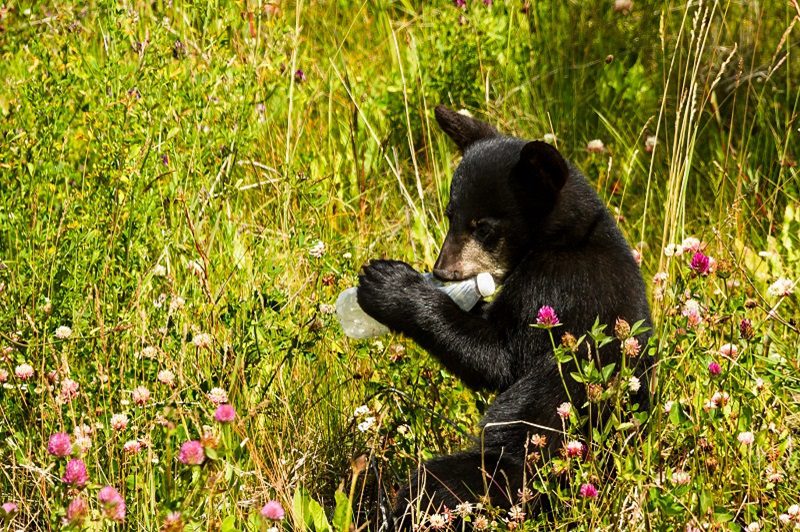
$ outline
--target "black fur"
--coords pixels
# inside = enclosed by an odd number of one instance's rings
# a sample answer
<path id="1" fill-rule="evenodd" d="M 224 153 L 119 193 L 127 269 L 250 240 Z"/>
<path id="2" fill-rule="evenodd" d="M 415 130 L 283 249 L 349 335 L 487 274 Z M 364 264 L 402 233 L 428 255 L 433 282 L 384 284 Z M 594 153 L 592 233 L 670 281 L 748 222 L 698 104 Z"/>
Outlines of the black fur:
<path id="1" fill-rule="evenodd" d="M 551 305 L 564 325 L 554 331 L 559 335 L 568 331 L 578 336 L 590 330 L 596 318 L 612 328 L 616 319 L 651 321 L 643 281 L 630 249 L 608 211 L 582 174 L 563 159 L 556 149 L 544 143 L 503 136 L 484 123 L 441 107 L 436 110 L 437 119 L 463 152 L 463 158 L 453 177 L 449 207 L 450 229 L 435 270 L 441 278 L 460 278 L 470 266 L 459 254 L 470 238 L 502 266 L 495 275 L 503 285 L 498 297 L 476 312 L 465 312 L 440 291 L 425 283 L 420 274 L 404 262 L 379 260 L 364 267 L 358 292 L 359 303 L 365 311 L 395 331 L 414 339 L 470 387 L 500 392 L 482 420 L 481 447 L 426 462 L 423 487 L 421 469 L 399 496 L 395 509 L 398 518 L 406 512 L 408 499 L 434 511 L 445 505 L 452 509 L 462 501 L 475 501 L 488 491 L 493 504 L 509 507 L 522 483 L 525 440 L 530 432 L 547 434 L 550 453 L 561 447 L 560 422 L 555 408 L 567 399 L 547 331 L 530 327 L 540 306 Z M 564 371 L 575 408 L 586 403 L 585 389 Z M 647 378 L 640 363 L 641 391 L 637 399 L 643 409 L 647 407 Z M 619 357 L 619 344 L 614 342 L 601 354 L 604 364 Z M 638 338 L 643 347 L 647 341 L 647 333 Z"/>

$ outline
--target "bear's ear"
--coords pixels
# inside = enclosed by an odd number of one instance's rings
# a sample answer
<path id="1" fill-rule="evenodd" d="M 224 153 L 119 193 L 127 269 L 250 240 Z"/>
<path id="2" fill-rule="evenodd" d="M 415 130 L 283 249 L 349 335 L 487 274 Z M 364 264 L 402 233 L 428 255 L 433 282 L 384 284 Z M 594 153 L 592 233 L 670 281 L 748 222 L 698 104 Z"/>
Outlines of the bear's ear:
<path id="1" fill-rule="evenodd" d="M 442 105 L 438 105 L 435 109 L 435 117 L 442 130 L 455 142 L 461 152 L 464 152 L 466 148 L 475 142 L 484 138 L 494 137 L 499 135 L 496 129 L 484 122 L 473 118 L 469 115 L 456 112 Z"/>
<path id="2" fill-rule="evenodd" d="M 513 172 L 513 177 L 519 184 L 532 191 L 545 196 L 545 198 L 554 200 L 566 182 L 569 175 L 569 168 L 567 163 L 560 153 L 553 146 L 541 141 L 533 141 L 525 144 L 520 153 L 520 159 Z"/>

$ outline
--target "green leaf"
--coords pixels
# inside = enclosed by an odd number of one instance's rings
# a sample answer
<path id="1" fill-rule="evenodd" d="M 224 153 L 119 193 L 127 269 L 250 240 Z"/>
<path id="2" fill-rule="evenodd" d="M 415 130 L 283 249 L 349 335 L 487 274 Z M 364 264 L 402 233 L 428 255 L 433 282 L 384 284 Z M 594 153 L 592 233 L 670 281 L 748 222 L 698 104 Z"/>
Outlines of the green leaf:
<path id="1" fill-rule="evenodd" d="M 331 528 L 323 509 L 319 503 L 312 499 L 306 490 L 298 487 L 293 498 L 293 507 L 295 512 L 309 530 L 313 530 L 317 532 L 329 532 Z"/>
<path id="2" fill-rule="evenodd" d="M 607 382 L 612 374 L 614 370 L 616 365 L 614 362 L 603 367 L 602 372 L 603 382 Z"/>
<path id="3" fill-rule="evenodd" d="M 231 515 L 222 520 L 220 531 L 223 532 L 236 532 L 235 521 L 235 516 Z"/>
<path id="4" fill-rule="evenodd" d="M 570 374 L 575 381 L 581 383 L 585 382 L 584 381 L 583 377 L 580 373 L 576 372 L 571 372 Z"/>
<path id="5" fill-rule="evenodd" d="M 334 512 L 333 523 L 334 530 L 345 532 L 349 531 L 352 521 L 352 511 L 350 502 L 347 496 L 342 491 L 337 491 L 335 494 L 336 507 Z"/>

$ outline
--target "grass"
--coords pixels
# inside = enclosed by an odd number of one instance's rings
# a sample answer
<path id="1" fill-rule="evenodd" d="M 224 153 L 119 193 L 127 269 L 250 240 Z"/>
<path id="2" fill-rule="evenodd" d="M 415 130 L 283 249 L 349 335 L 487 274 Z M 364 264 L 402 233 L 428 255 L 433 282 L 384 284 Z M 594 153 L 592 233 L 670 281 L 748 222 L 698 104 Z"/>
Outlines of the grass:
<path id="1" fill-rule="evenodd" d="M 356 283 L 358 268 L 372 257 L 404 258 L 419 269 L 430 269 L 445 231 L 443 211 L 457 154 L 431 118 L 438 102 L 466 108 L 506 132 L 534 138 L 554 133 L 558 147 L 589 177 L 642 257 L 642 272 L 651 287 L 657 338 L 646 354 L 655 360 L 654 402 L 645 431 L 632 430 L 625 417 L 593 434 L 591 457 L 538 465 L 534 487 L 557 503 L 553 515 L 528 515 L 524 524 L 490 508 L 484 512 L 493 528 L 730 529 L 757 523 L 765 530 L 793 526 L 800 464 L 793 447 L 799 429 L 798 292 L 783 296 L 768 288 L 780 278 L 800 279 L 800 182 L 797 164 L 800 101 L 797 2 L 636 0 L 627 14 L 608 1 L 591 7 L 573 2 L 468 2 L 464 10 L 450 3 L 201 1 L 8 2 L 0 7 L 0 372 L 0 501 L 18 505 L 1 523 L 10 530 L 61 529 L 70 501 L 82 496 L 90 506 L 87 529 L 157 530 L 177 511 L 185 529 L 259 530 L 273 525 L 258 513 L 273 498 L 286 510 L 283 529 L 364 527 L 377 472 L 389 488 L 421 459 L 465 447 L 492 396 L 472 393 L 411 342 L 396 336 L 354 343 L 344 337 L 329 310 L 339 291 Z M 81 491 L 62 482 L 67 460 L 47 453 L 49 437 L 87 425 L 92 446 L 72 454 L 86 463 L 90 482 Z M 689 254 L 667 257 L 664 248 L 695 235 L 718 266 L 708 277 L 691 273 Z M 107 520 L 96 495 L 105 484 L 117 488 L 127 507 L 124 523 Z M 229 425 L 216 422 L 209 391 L 223 388 L 238 417 Z M 202 466 L 187 466 L 178 459 L 183 442 L 202 439 L 207 458 Z M 621 384 L 596 377 L 608 400 Z M 595 500 L 578 494 L 585 482 L 600 489 Z M 146 386 L 151 398 L 139 406 L 132 391 Z M 124 412 L 130 421 L 115 431 L 110 417 Z M 565 428 L 572 438 L 585 440 L 573 418 Z M 585 150 L 593 138 L 605 142 L 603 154 Z M 25 363 L 34 371 L 26 381 L 14 374 Z M 158 381 L 164 369 L 174 373 L 173 386 Z M 728 342 L 738 346 L 737 356 L 719 354 Z M 143 444 L 138 454 L 123 450 L 129 440 Z M 60 325 L 73 331 L 66 339 L 54 335 Z M 736 437 L 751 432 L 755 441 L 745 446 Z M 616 478 L 605 475 L 605 463 L 615 463 Z M 644 144 L 648 136 L 657 137 L 651 154 Z"/>

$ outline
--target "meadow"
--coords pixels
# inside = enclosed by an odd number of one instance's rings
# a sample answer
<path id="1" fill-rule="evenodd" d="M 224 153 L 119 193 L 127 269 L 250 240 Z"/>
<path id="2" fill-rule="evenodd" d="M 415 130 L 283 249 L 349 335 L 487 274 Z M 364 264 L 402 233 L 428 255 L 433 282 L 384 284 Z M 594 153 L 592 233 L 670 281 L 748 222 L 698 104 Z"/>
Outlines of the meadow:
<path id="1" fill-rule="evenodd" d="M 800 528 L 800 453 L 793 452 L 800 432 L 800 49 L 800 6 L 796 0 L 548 0 L 379 1 L 185 0 L 0 1 L 0 526 L 5 530 L 368 530 L 370 512 L 421 460 L 466 447 L 492 396 L 471 391 L 413 343 L 397 335 L 358 341 L 344 337 L 332 309 L 338 293 L 356 284 L 359 268 L 371 258 L 401 258 L 423 272 L 431 269 L 447 227 L 444 210 L 458 150 L 436 126 L 432 108 L 441 103 L 471 112 L 504 132 L 553 143 L 591 180 L 639 257 L 654 317 L 653 340 L 635 355 L 653 360 L 650 416 L 633 416 L 619 398 L 628 384 L 597 368 L 580 373 L 593 401 L 614 403 L 613 419 L 585 434 L 576 413 L 564 417 L 566 439 L 586 449 L 544 462 L 531 450 L 532 491 L 551 500 L 551 513 L 528 512 L 523 492 L 511 512 L 473 504 L 458 509 L 477 530 L 778 530 Z M 418 515 L 419 530 L 450 529 L 449 514 Z M 627 332 L 599 328 L 572 333 L 595 345 Z M 558 357 L 571 357 L 568 342 L 557 347 Z"/>

